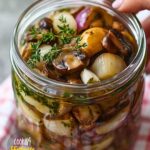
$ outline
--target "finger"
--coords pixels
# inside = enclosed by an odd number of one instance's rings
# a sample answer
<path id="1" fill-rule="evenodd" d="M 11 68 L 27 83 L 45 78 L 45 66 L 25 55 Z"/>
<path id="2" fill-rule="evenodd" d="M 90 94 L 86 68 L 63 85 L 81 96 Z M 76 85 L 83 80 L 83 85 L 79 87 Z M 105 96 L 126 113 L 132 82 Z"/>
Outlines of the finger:
<path id="1" fill-rule="evenodd" d="M 150 73 L 150 29 L 149 31 L 150 23 L 150 15 L 149 17 L 145 19 L 142 23 L 143 28 L 145 32 L 147 41 L 147 59 L 146 72 L 149 73 Z"/>
<path id="2" fill-rule="evenodd" d="M 149 17 L 145 19 L 142 23 L 143 28 L 146 34 L 147 40 L 148 38 L 150 42 L 150 15 Z"/>
<path id="3" fill-rule="evenodd" d="M 137 1 L 133 0 L 115 0 L 115 1 L 112 5 L 114 8 L 120 10 L 118 11 L 127 12 L 137 12 L 141 10 L 148 9 L 150 9 L 150 0 L 135 0 Z"/>

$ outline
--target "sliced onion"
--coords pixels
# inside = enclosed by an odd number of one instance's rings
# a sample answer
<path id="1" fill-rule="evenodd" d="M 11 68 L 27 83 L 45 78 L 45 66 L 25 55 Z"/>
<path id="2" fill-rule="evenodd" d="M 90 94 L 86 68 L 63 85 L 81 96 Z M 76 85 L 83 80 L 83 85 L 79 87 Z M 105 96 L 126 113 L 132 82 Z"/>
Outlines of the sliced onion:
<path id="1" fill-rule="evenodd" d="M 130 105 L 128 105 L 119 112 L 118 113 L 118 114 L 111 119 L 106 122 L 105 122 L 96 128 L 96 133 L 100 135 L 106 134 L 114 130 L 120 126 L 122 125 L 122 122 L 123 124 L 128 115 L 130 110 Z"/>
<path id="2" fill-rule="evenodd" d="M 84 84 L 92 83 L 100 81 L 99 79 L 94 73 L 87 69 L 84 69 L 81 73 L 80 77 L 81 75 L 81 80 L 82 80 Z"/>
<path id="3" fill-rule="evenodd" d="M 48 112 L 50 115 L 51 109 L 52 108 L 47 107 L 49 106 L 44 105 L 37 100 L 31 96 L 26 95 L 24 92 L 20 92 L 20 93 L 23 97 L 25 101 L 29 104 L 33 106 L 40 112 L 43 114 L 47 114 Z M 59 102 L 58 110 L 59 111 L 54 114 L 53 115 L 53 111 L 51 115 L 52 116 L 54 115 L 57 116 L 63 115 L 71 110 L 72 106 L 70 103 L 64 102 Z M 49 105 L 51 102 L 51 104 L 55 101 L 49 100 L 49 101 Z"/>
<path id="4" fill-rule="evenodd" d="M 49 108 L 45 105 L 43 105 L 43 104 L 39 102 L 31 96 L 26 95 L 24 92 L 20 92 L 20 93 L 23 97 L 24 100 L 29 104 L 33 106 L 40 112 L 44 114 L 50 113 L 48 112 L 50 111 Z"/>
<path id="5" fill-rule="evenodd" d="M 37 125 L 39 125 L 42 119 L 42 115 L 35 109 L 32 108 L 34 107 L 32 107 L 25 102 L 24 102 L 20 99 L 18 99 L 18 105 L 20 106 L 18 106 L 26 117 L 27 118 L 32 122 Z"/>
<path id="6" fill-rule="evenodd" d="M 55 135 L 60 136 L 71 137 L 73 134 L 75 126 L 75 123 L 72 117 L 70 116 L 65 117 L 65 118 L 63 117 L 54 119 L 49 116 L 45 116 L 44 119 L 44 125 L 47 130 L 51 133 Z"/>

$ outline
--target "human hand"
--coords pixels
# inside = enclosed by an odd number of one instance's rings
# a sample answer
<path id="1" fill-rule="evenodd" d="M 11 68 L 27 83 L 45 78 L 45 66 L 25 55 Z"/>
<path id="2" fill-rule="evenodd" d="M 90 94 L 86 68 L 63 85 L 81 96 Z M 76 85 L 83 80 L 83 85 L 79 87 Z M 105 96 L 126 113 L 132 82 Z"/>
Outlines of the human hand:
<path id="1" fill-rule="evenodd" d="M 130 12 L 134 13 L 132 12 L 137 12 L 141 10 L 150 9 L 150 0 L 115 0 L 112 6 L 116 9 L 120 10 L 119 11 L 126 12 Z"/>
<path id="2" fill-rule="evenodd" d="M 130 13 L 134 13 L 132 12 L 136 13 L 141 10 L 148 9 L 150 10 L 150 0 L 115 0 L 113 4 L 111 5 L 116 9 L 117 9 L 122 12 Z M 146 34 L 147 39 L 148 55 L 148 61 L 149 59 L 146 71 L 150 73 L 150 16 L 147 18 L 142 22 L 141 22 L 143 27 Z"/>

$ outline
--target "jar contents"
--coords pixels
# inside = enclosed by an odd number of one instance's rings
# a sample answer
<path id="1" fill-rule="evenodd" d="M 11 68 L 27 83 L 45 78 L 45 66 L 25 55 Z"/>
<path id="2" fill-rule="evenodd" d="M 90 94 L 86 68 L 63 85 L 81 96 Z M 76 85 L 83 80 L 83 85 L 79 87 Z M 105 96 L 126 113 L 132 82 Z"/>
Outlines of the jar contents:
<path id="1" fill-rule="evenodd" d="M 30 69 L 40 75 L 53 80 L 70 84 L 91 84 L 108 80 L 116 76 L 126 69 L 136 55 L 137 49 L 136 41 L 126 26 L 117 19 L 101 8 L 96 7 L 86 6 L 87 7 L 75 8 L 68 8 L 50 13 L 42 18 L 34 22 L 26 31 L 22 39 L 20 47 L 20 53 L 22 58 Z M 139 118 L 140 106 L 138 105 L 142 94 L 141 92 L 143 88 L 143 78 L 140 78 L 135 84 L 130 87 L 124 88 L 121 93 L 108 96 L 103 99 L 94 100 L 89 103 L 84 105 L 74 104 L 66 100 L 78 99 L 69 93 L 65 93 L 62 100 L 60 99 L 53 99 L 34 91 L 34 90 L 23 83 L 15 73 L 13 76 L 15 83 L 16 96 L 18 108 L 18 127 L 23 131 L 29 134 L 35 141 L 39 148 L 46 150 L 121 150 L 127 150 L 129 145 L 134 143 L 132 135 L 137 132 L 138 126 L 136 122 Z M 80 101 L 84 100 L 84 97 L 78 97 Z"/>
<path id="2" fill-rule="evenodd" d="M 23 38 L 23 46 L 21 46 L 20 52 L 23 59 L 31 69 L 43 76 L 47 77 L 51 79 L 72 84 L 87 84 L 97 82 L 104 80 L 109 79 L 123 71 L 129 64 L 135 55 L 136 51 L 136 44 L 134 38 L 123 24 L 103 10 L 99 8 L 95 7 L 83 7 L 79 9 L 67 9 L 56 11 L 49 15 L 35 22 L 26 32 Z"/>

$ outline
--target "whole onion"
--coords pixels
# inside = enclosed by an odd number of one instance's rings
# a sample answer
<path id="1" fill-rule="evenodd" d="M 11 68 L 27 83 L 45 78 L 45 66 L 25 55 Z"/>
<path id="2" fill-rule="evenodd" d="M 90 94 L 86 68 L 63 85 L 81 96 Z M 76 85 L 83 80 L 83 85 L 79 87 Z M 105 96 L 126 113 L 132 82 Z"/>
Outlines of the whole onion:
<path id="1" fill-rule="evenodd" d="M 94 19 L 95 13 L 92 8 L 87 7 L 85 8 L 77 14 L 75 18 L 77 23 L 78 31 L 79 32 L 80 32 L 88 28 L 93 19 Z"/>

